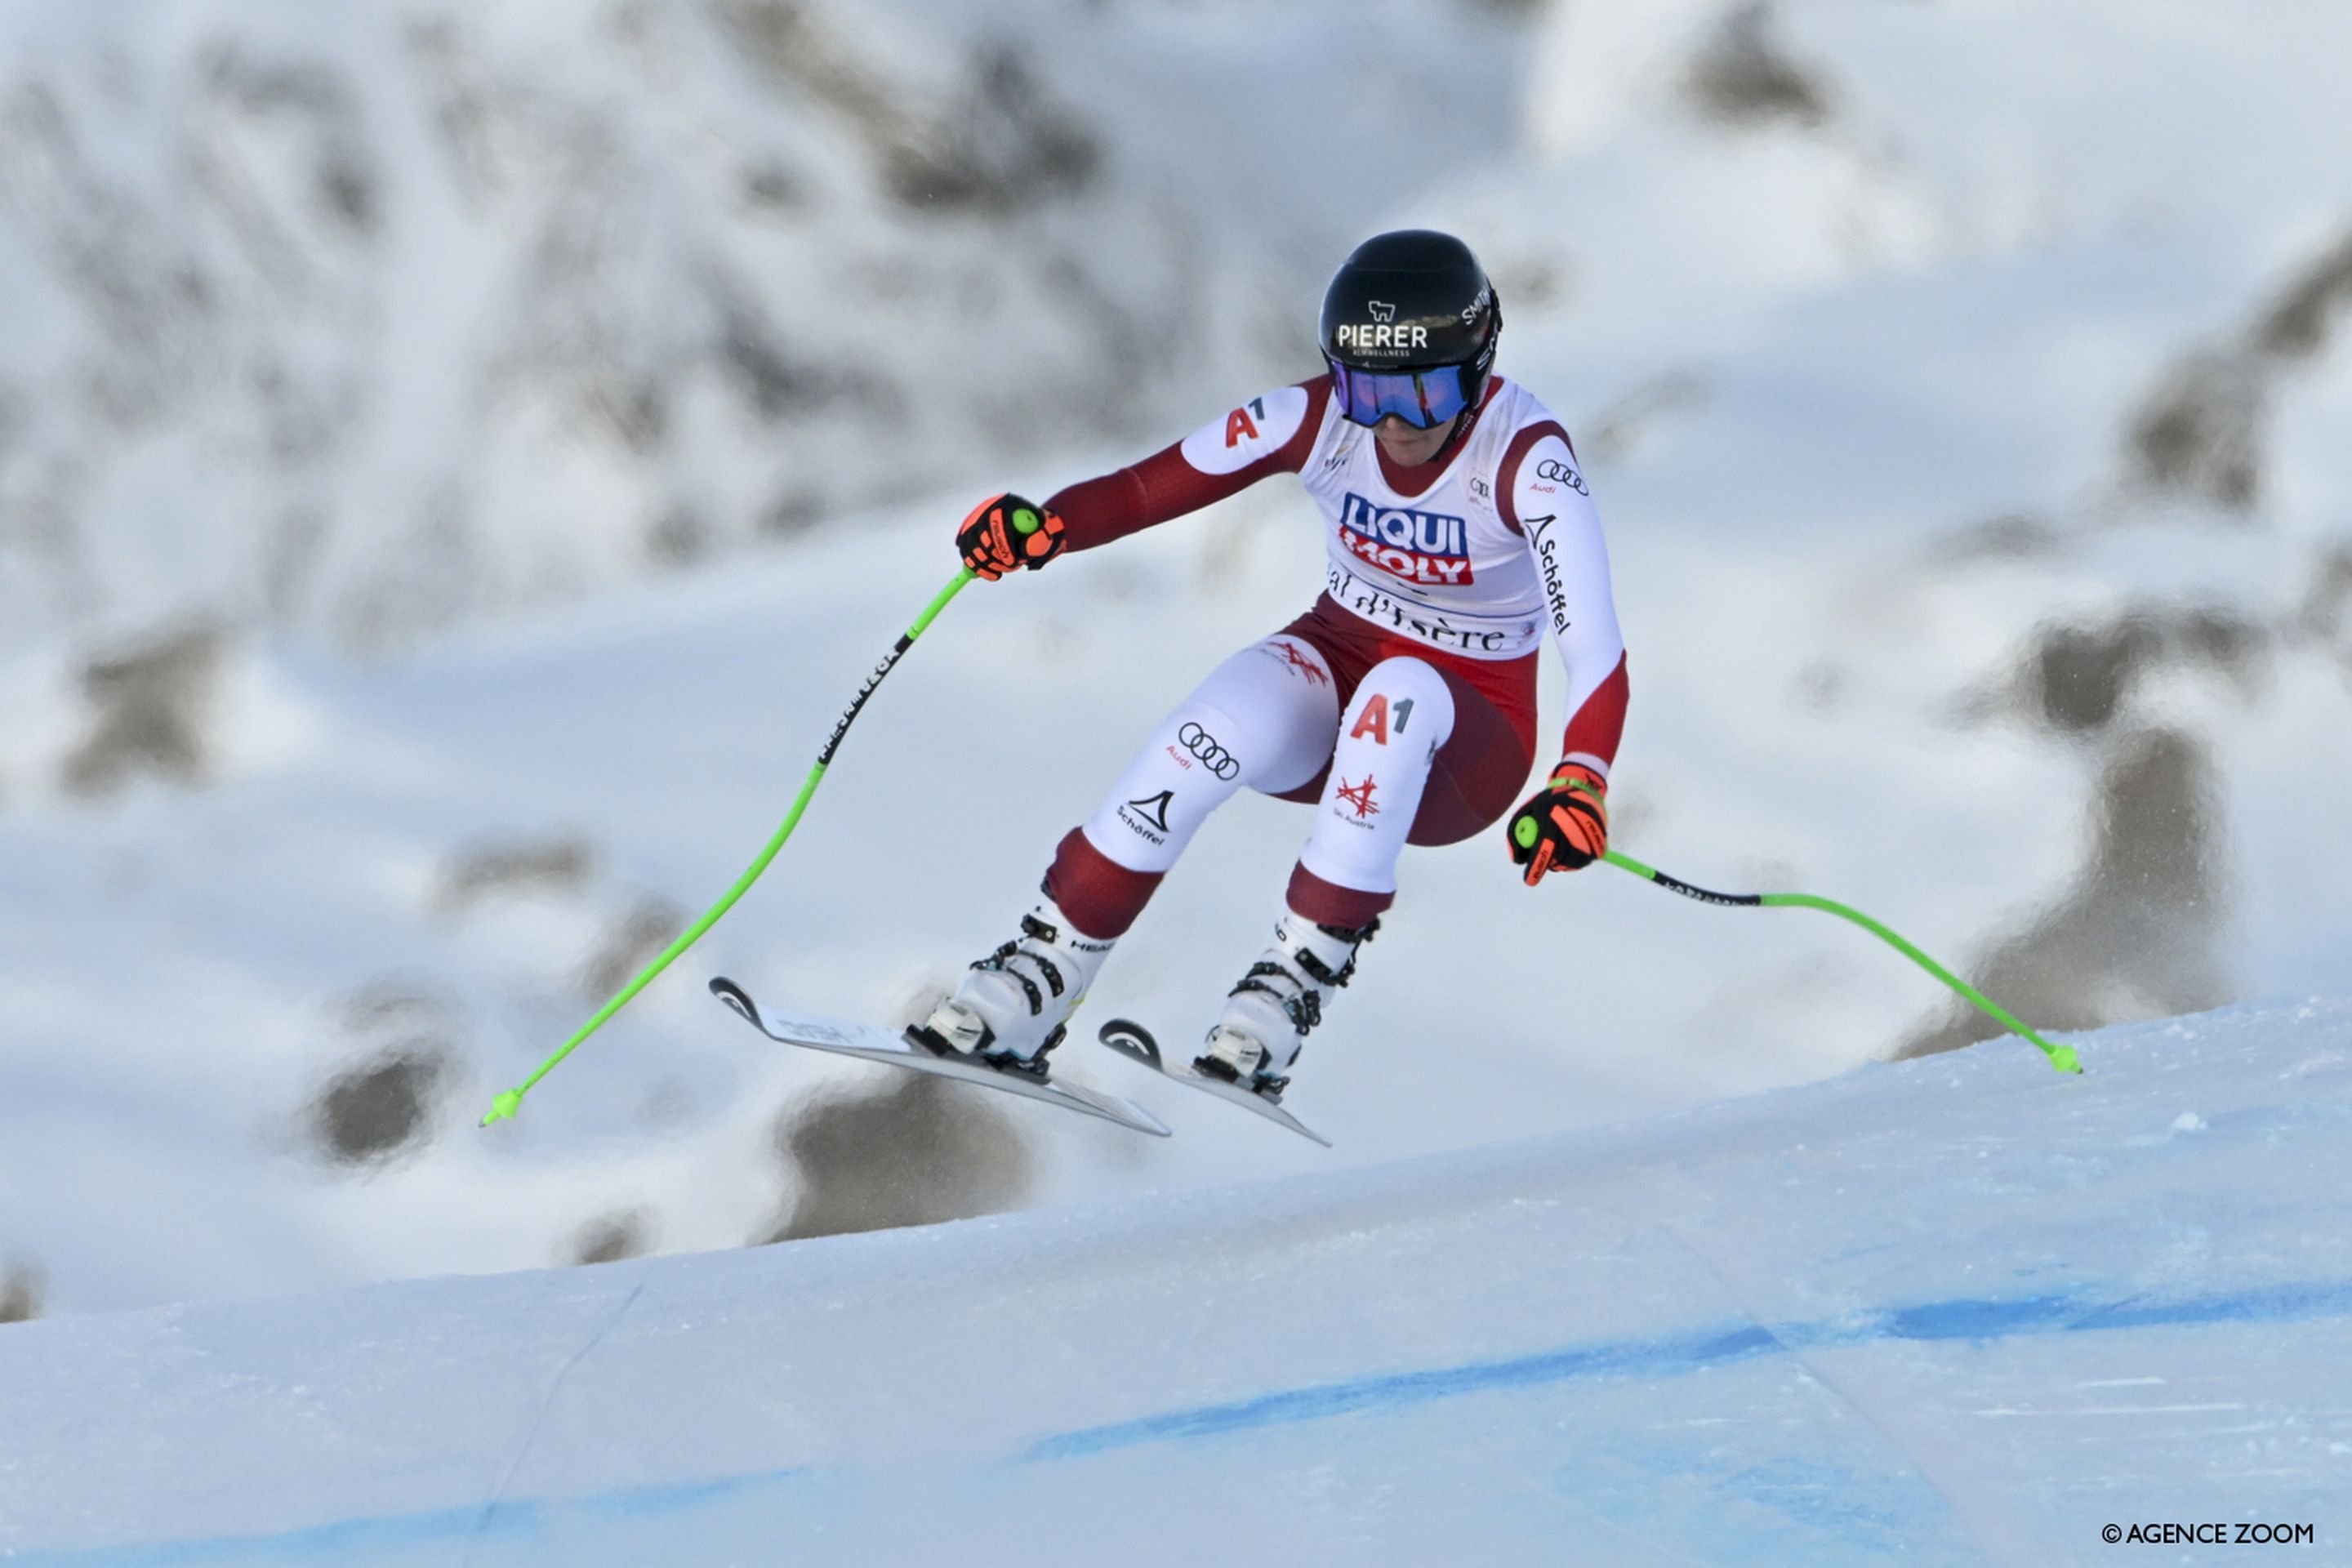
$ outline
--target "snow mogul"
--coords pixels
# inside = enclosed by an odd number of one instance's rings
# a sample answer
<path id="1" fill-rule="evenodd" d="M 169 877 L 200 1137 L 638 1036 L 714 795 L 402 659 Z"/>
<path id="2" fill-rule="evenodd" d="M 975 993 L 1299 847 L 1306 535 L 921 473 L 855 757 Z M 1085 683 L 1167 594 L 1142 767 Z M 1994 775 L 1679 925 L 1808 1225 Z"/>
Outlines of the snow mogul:
<path id="1" fill-rule="evenodd" d="M 1608 783 L 1628 700 L 1626 667 L 1600 523 L 1566 429 L 1528 390 L 1492 372 L 1503 318 L 1492 283 L 1466 245 L 1444 233 L 1411 229 L 1372 237 L 1348 257 L 1324 295 L 1318 336 L 1328 373 L 1255 397 L 1142 462 L 1063 489 L 1041 506 L 1008 492 L 974 508 L 956 536 L 965 566 L 990 582 L 1192 513 L 1277 473 L 1297 475 L 1322 513 L 1328 552 L 1323 593 L 1303 616 L 1224 660 L 1162 721 L 1089 817 L 1062 838 L 1018 935 L 978 961 L 916 1034 L 1038 1079 L 1103 964 L 1209 815 L 1241 788 L 1314 805 L 1313 825 L 1290 876 L 1273 940 L 1232 988 L 1192 1068 L 1278 1102 L 1297 1058 L 1397 894 L 1396 867 L 1404 847 L 1457 844 L 1510 817 L 1505 842 L 1527 885 L 1589 865 L 1606 850 Z M 1559 758 L 1543 786 L 1511 812 L 1537 756 L 1537 647 L 1547 626 L 1567 668 L 1569 717 Z"/>

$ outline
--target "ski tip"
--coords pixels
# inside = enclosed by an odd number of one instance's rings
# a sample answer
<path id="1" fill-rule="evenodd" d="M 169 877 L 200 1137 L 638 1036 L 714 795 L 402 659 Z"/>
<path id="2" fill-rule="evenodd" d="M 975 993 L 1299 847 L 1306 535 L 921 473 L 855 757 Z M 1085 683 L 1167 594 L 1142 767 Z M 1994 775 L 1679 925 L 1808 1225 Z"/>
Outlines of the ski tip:
<path id="1" fill-rule="evenodd" d="M 1133 1130 L 1161 1138 L 1172 1137 L 1172 1129 L 1146 1109 L 1131 1100 L 1121 1101 L 1130 1119 L 1125 1124 Z"/>
<path id="2" fill-rule="evenodd" d="M 755 1005 L 748 994 L 732 981 L 723 976 L 715 976 L 708 983 L 709 992 L 747 1020 L 755 1024 L 759 1022 Z"/>
<path id="3" fill-rule="evenodd" d="M 1162 1059 L 1154 1037 L 1142 1025 L 1125 1018 L 1112 1018 L 1105 1022 L 1097 1031 L 1098 1042 L 1121 1054 L 1157 1069 L 1163 1068 Z"/>

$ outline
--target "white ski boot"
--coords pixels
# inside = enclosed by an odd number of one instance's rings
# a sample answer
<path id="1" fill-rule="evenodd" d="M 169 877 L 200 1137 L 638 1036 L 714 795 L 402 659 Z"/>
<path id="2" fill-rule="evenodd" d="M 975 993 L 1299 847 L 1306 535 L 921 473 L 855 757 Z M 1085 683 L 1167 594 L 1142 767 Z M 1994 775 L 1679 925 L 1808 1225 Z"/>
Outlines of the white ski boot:
<path id="1" fill-rule="evenodd" d="M 929 1048 L 970 1054 L 1002 1070 L 1016 1070 L 1044 1081 L 1048 1076 L 1046 1054 L 1064 1038 L 1067 1020 L 1082 1001 L 1114 942 L 1089 939 L 1077 931 L 1048 897 L 1022 920 L 1022 935 L 971 965 L 954 994 L 911 1032 Z"/>
<path id="2" fill-rule="evenodd" d="M 1379 928 L 1377 920 L 1359 930 L 1320 925 L 1287 910 L 1276 929 L 1276 939 L 1230 993 L 1223 1013 L 1206 1038 L 1203 1053 L 1193 1063 L 1194 1071 L 1242 1085 L 1269 1100 L 1278 1101 L 1307 1033 L 1318 1025 L 1328 998 L 1354 973 L 1356 951 Z"/>

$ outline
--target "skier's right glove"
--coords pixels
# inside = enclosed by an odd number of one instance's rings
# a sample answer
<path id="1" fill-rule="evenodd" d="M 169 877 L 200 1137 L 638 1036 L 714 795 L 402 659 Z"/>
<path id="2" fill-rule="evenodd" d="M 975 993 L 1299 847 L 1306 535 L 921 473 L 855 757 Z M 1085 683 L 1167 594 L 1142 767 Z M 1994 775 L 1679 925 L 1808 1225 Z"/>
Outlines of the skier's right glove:
<path id="1" fill-rule="evenodd" d="M 1513 862 L 1525 868 L 1526 884 L 1536 887 L 1547 872 L 1578 870 L 1605 855 L 1607 847 L 1606 780 L 1584 763 L 1563 762 L 1555 768 L 1548 784 L 1514 814 L 1507 835 Z"/>
<path id="2" fill-rule="evenodd" d="M 1058 515 L 1015 494 L 1003 493 L 986 500 L 971 513 L 958 531 L 956 543 L 965 567 L 982 579 L 992 582 L 1019 566 L 1037 570 L 1065 549 L 1065 523 Z"/>

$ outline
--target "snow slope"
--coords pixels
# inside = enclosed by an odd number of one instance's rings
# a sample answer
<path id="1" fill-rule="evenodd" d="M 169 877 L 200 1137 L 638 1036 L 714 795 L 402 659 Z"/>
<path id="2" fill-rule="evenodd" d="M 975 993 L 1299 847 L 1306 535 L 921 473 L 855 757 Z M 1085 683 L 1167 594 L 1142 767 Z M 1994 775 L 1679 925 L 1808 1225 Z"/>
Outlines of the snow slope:
<path id="1" fill-rule="evenodd" d="M 1831 1081 L 1653 1121 L 1297 1180 L 699 1257 L 31 1323 L 0 1334 L 0 1552 L 20 1564 L 1047 1562 L 2045 1563 L 2102 1561 L 2104 1524 L 2210 1521 L 2311 1527 L 2320 1561 L 2352 1551 L 2352 1244 L 2339 1200 L 2352 1176 L 2352 1003 L 2316 1000 L 2108 1029 L 2079 1040 L 2087 1075 L 2063 1079 L 2022 1047 L 1861 1068 Z"/>

